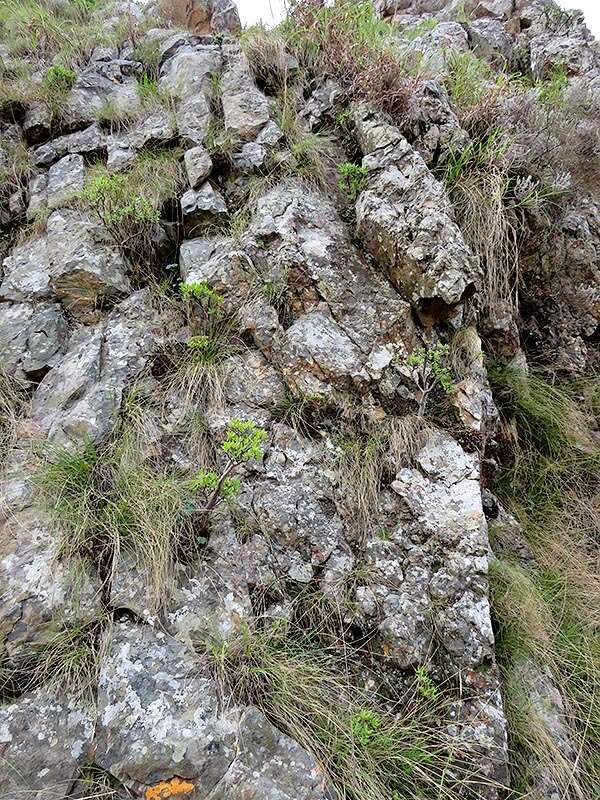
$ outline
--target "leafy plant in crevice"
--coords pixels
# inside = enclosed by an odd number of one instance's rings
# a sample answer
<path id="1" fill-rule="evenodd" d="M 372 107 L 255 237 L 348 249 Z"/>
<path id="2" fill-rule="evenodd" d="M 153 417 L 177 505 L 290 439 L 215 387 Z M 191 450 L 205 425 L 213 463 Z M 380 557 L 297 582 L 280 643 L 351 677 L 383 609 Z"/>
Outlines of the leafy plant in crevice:
<path id="1" fill-rule="evenodd" d="M 597 412 L 589 401 L 597 389 L 597 378 L 571 383 L 551 381 L 545 375 L 492 364 L 490 375 L 496 398 L 505 419 L 510 421 L 512 460 L 495 489 L 520 523 L 536 563 L 522 563 L 503 538 L 496 546 L 498 557 L 491 567 L 492 609 L 497 629 L 499 661 L 504 674 L 506 699 L 518 756 L 515 770 L 526 777 L 532 766 L 541 761 L 566 796 L 588 796 L 600 777 L 597 755 L 600 749 L 600 584 L 594 551 L 600 536 L 600 515 L 597 511 L 600 482 L 600 454 Z M 523 670 L 528 661 L 535 663 L 535 669 L 548 671 L 555 685 L 561 689 L 565 706 L 564 714 L 577 754 L 577 765 L 558 751 L 543 719 L 532 705 L 527 675 Z M 492 525 L 492 545 L 496 541 Z"/>
<path id="2" fill-rule="evenodd" d="M 241 488 L 241 479 L 234 475 L 241 465 L 250 461 L 258 461 L 262 459 L 264 445 L 268 437 L 267 432 L 251 421 L 238 419 L 230 422 L 226 428 L 225 437 L 220 445 L 221 452 L 225 455 L 226 463 L 221 472 L 202 470 L 190 481 L 190 487 L 194 492 L 203 493 L 204 500 L 200 512 L 206 524 L 209 515 L 224 501 L 232 500 Z"/>
<path id="3" fill-rule="evenodd" d="M 235 640 L 197 642 L 198 653 L 211 666 L 218 684 L 226 694 L 231 693 L 238 703 L 256 705 L 277 726 L 312 754 L 325 771 L 336 796 L 360 800 L 390 800 L 392 796 L 407 800 L 435 796 L 452 800 L 459 796 L 458 784 L 469 771 L 466 753 L 458 735 L 454 738 L 447 734 L 428 703 L 424 703 L 414 688 L 401 699 L 391 698 L 365 686 L 382 685 L 377 681 L 355 680 L 367 673 L 359 651 L 334 633 L 331 620 L 296 615 L 292 608 L 292 619 L 284 621 L 261 620 L 243 629 Z"/>
<path id="4" fill-rule="evenodd" d="M 237 332 L 236 315 L 225 307 L 224 298 L 205 281 L 195 282 L 184 282 L 180 287 L 184 315 L 192 335 L 182 344 L 169 345 L 165 354 L 169 364 L 165 378 L 166 394 L 174 393 L 183 399 L 186 407 L 207 404 L 222 407 L 224 403 L 224 387 L 230 370 L 233 366 L 231 359 L 245 348 Z"/>
<path id="5" fill-rule="evenodd" d="M 355 202 L 365 187 L 368 171 L 366 167 L 349 162 L 345 162 L 337 166 L 339 176 L 338 185 L 341 190 L 345 193 L 350 202 Z"/>
<path id="6" fill-rule="evenodd" d="M 96 212 L 103 222 L 117 245 L 127 256 L 131 262 L 135 280 L 139 282 L 152 276 L 156 271 L 158 231 L 164 205 L 176 197 L 183 180 L 183 175 L 179 151 L 166 149 L 140 153 L 133 164 L 126 172 L 112 174 L 104 167 L 98 167 L 89 171 L 81 197 L 81 202 Z"/>
<path id="7" fill-rule="evenodd" d="M 417 390 L 418 416 L 424 416 L 426 411 L 429 397 L 433 390 L 439 387 L 447 394 L 453 393 L 454 383 L 448 360 L 449 346 L 438 342 L 434 347 L 429 348 L 421 347 L 415 349 L 406 360 L 406 365 L 409 369 L 414 384 Z"/>
<path id="8" fill-rule="evenodd" d="M 142 405 L 132 400 L 126 408 L 111 442 L 100 451 L 89 441 L 80 444 L 79 449 L 48 447 L 36 479 L 42 505 L 49 510 L 60 531 L 59 555 L 65 562 L 95 567 L 104 585 L 104 597 L 109 598 L 111 584 L 119 564 L 121 553 L 128 553 L 134 560 L 146 585 L 149 607 L 159 609 L 168 597 L 174 565 L 178 559 L 193 559 L 206 541 L 210 516 L 225 498 L 232 496 L 237 486 L 235 472 L 247 460 L 259 457 L 267 433 L 250 422 L 234 420 L 229 423 L 220 450 L 227 462 L 221 474 L 205 469 L 192 476 L 164 465 L 147 429 L 147 417 Z"/>

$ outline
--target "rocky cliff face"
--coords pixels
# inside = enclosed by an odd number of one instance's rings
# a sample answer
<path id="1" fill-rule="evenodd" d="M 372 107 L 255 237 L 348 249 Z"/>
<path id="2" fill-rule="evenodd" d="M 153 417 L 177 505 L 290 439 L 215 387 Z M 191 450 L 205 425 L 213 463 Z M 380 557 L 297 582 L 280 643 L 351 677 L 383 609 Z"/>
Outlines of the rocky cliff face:
<path id="1" fill-rule="evenodd" d="M 598 645 L 597 385 L 599 302 L 600 53 L 578 13 L 563 12 L 550 2 L 410 0 L 323 4 L 298 0 L 281 30 L 243 32 L 233 3 L 77 2 L 0 3 L 0 243 L 0 464 L 2 469 L 0 547 L 0 798 L 274 799 L 589 798 L 596 782 L 600 685 Z"/>

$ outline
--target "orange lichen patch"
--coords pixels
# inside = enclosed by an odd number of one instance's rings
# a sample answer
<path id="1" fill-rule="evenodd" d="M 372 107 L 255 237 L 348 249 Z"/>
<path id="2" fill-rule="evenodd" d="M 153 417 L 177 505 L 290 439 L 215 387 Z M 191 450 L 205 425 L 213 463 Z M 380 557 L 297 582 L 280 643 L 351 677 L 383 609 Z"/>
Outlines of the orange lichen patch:
<path id="1" fill-rule="evenodd" d="M 147 789 L 145 795 L 145 800 L 166 800 L 166 798 L 171 798 L 171 800 L 183 800 L 184 797 L 194 791 L 195 787 L 193 783 L 175 777 L 170 780 L 161 782 Z"/>

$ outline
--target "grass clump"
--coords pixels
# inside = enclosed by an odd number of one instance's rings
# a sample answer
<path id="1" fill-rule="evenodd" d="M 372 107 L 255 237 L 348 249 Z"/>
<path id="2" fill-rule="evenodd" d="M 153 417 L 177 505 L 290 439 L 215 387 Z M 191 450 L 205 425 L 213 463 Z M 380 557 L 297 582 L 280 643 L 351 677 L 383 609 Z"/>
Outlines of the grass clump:
<path id="1" fill-rule="evenodd" d="M 66 693 L 89 700 L 93 699 L 99 671 L 101 657 L 104 650 L 105 635 L 109 624 L 108 618 L 103 617 L 78 625 L 61 628 L 44 643 L 35 645 L 29 651 L 14 667 L 6 667 L 2 672 L 0 679 L 0 695 L 7 697 L 16 696 L 41 686 L 49 686 Z"/>
<path id="2" fill-rule="evenodd" d="M 27 404 L 27 394 L 24 386 L 18 381 L 0 369 L 0 466 L 3 463 L 10 449 L 16 442 L 16 431 L 19 419 L 24 414 Z"/>
<path id="3" fill-rule="evenodd" d="M 519 520 L 536 563 L 528 566 L 519 563 L 505 542 L 500 542 L 500 556 L 491 566 L 492 608 L 497 630 L 499 662 L 504 675 L 506 701 L 517 751 L 515 770 L 517 777 L 530 780 L 537 762 L 548 770 L 563 796 L 590 797 L 599 779 L 600 723 L 600 583 L 594 551 L 600 538 L 600 516 L 598 512 L 600 454 L 597 412 L 590 400 L 597 393 L 597 379 L 577 384 L 550 382 L 543 374 L 496 366 L 490 370 L 492 384 L 503 415 L 505 436 L 513 455 L 512 463 L 496 487 L 501 498 Z M 573 751 L 565 755 L 552 738 L 540 710 L 532 706 L 529 679 L 523 667 L 529 661 L 548 673 L 562 694 L 565 707 L 562 717 L 568 726 Z"/>
<path id="4" fill-rule="evenodd" d="M 204 469 L 192 476 L 168 469 L 162 464 L 157 449 L 149 446 L 143 411 L 133 403 L 127 409 L 112 442 L 100 452 L 91 442 L 84 443 L 78 451 L 59 447 L 49 450 L 37 477 L 43 503 L 51 511 L 61 530 L 60 557 L 70 562 L 95 565 L 108 593 L 121 550 L 130 553 L 148 580 L 148 595 L 152 608 L 159 609 L 168 597 L 174 563 L 179 559 L 192 559 L 207 540 L 210 516 L 224 499 L 230 499 L 239 484 L 234 481 L 236 470 L 248 460 L 261 457 L 267 433 L 248 421 L 233 420 L 228 426 L 220 449 L 227 463 L 220 474 Z"/>
<path id="5" fill-rule="evenodd" d="M 297 602 L 290 622 L 259 621 L 255 628 L 247 628 L 233 641 L 200 643 L 198 647 L 211 664 L 220 685 L 241 703 L 257 706 L 280 728 L 311 753 L 325 770 L 336 796 L 357 800 L 415 800 L 427 797 L 455 798 L 460 793 L 456 787 L 465 773 L 465 753 L 459 742 L 447 735 L 431 705 L 423 701 L 414 687 L 402 699 L 385 697 L 375 689 L 367 690 L 355 677 L 365 672 L 359 653 L 327 633 L 328 623 L 322 621 L 321 628 L 303 618 Z"/>

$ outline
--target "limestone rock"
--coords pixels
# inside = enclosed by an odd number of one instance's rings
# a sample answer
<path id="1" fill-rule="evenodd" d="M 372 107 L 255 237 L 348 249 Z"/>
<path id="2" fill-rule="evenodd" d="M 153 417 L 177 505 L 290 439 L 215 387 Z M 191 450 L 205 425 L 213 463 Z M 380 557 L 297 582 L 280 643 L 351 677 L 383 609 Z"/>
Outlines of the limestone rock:
<path id="1" fill-rule="evenodd" d="M 48 174 L 47 195 L 47 204 L 50 209 L 56 209 L 65 205 L 83 190 L 85 171 L 83 157 L 78 154 L 71 154 L 64 157 L 51 166 Z"/>
<path id="2" fill-rule="evenodd" d="M 222 81 L 222 101 L 224 117 L 225 132 L 233 137 L 236 141 L 247 142 L 253 140 L 269 121 L 269 111 L 267 98 L 254 84 L 246 58 L 238 47 L 228 49 Z"/>
<path id="3" fill-rule="evenodd" d="M 131 289 L 126 273 L 126 267 L 123 259 L 102 224 L 71 210 L 61 210 L 53 213 L 47 221 L 47 238 L 52 290 L 73 315 L 82 319 L 94 319 L 96 310 L 101 302 L 129 293 Z"/>
<path id="4" fill-rule="evenodd" d="M 184 162 L 189 184 L 192 190 L 198 190 L 211 173 L 213 165 L 210 155 L 206 149 L 201 146 L 196 146 L 186 151 L 184 157 Z"/>
<path id="5" fill-rule="evenodd" d="M 36 800 L 45 800 L 50 795 L 64 797 L 68 795 L 79 771 L 89 758 L 90 746 L 94 728 L 94 721 L 90 708 L 65 694 L 40 689 L 0 708 L 0 753 L 4 766 L 0 778 L 0 795 L 8 799 L 23 796 Z"/>
<path id="6" fill-rule="evenodd" d="M 40 303 L 36 304 L 22 303 L 0 303 L 0 367 L 8 374 L 27 384 L 40 378 L 51 368 L 60 362 L 66 349 L 69 335 L 68 323 L 60 306 L 54 303 Z"/>
<path id="7" fill-rule="evenodd" d="M 2 599 L 0 603 L 0 620 L 1 648 L 9 664 L 14 665 L 29 654 L 31 646 L 46 643 L 65 625 L 77 625 L 95 618 L 100 612 L 100 584 L 97 578 L 83 571 L 78 582 L 68 568 L 58 560 L 58 549 L 60 545 L 60 535 L 45 516 L 35 509 L 29 509 L 8 518 L 0 529 L 0 577 L 3 586 Z"/>
<path id="8" fill-rule="evenodd" d="M 160 344 L 163 334 L 162 321 L 152 309 L 147 292 L 141 291 L 134 294 L 114 309 L 104 322 L 92 327 L 78 330 L 69 343 L 69 349 L 61 363 L 50 372 L 39 385 L 33 401 L 32 417 L 46 434 L 59 443 L 80 445 L 86 436 L 99 443 L 111 431 L 119 411 L 123 393 L 130 380 L 145 366 L 151 353 Z"/>
<path id="9" fill-rule="evenodd" d="M 421 157 L 393 127 L 361 105 L 356 112 L 357 131 L 365 156 L 363 164 L 368 171 L 367 185 L 357 201 L 357 217 L 358 231 L 365 245 L 382 266 L 386 267 L 392 281 L 407 300 L 412 303 L 425 321 L 442 320 L 473 291 L 479 274 L 477 263 L 452 217 L 447 197 L 441 184 L 432 176 Z"/>
<path id="10" fill-rule="evenodd" d="M 198 191 L 189 190 L 181 197 L 181 206 L 186 236 L 198 235 L 203 227 L 212 223 L 217 225 L 227 217 L 228 211 L 224 198 L 209 182 L 205 182 Z"/>

